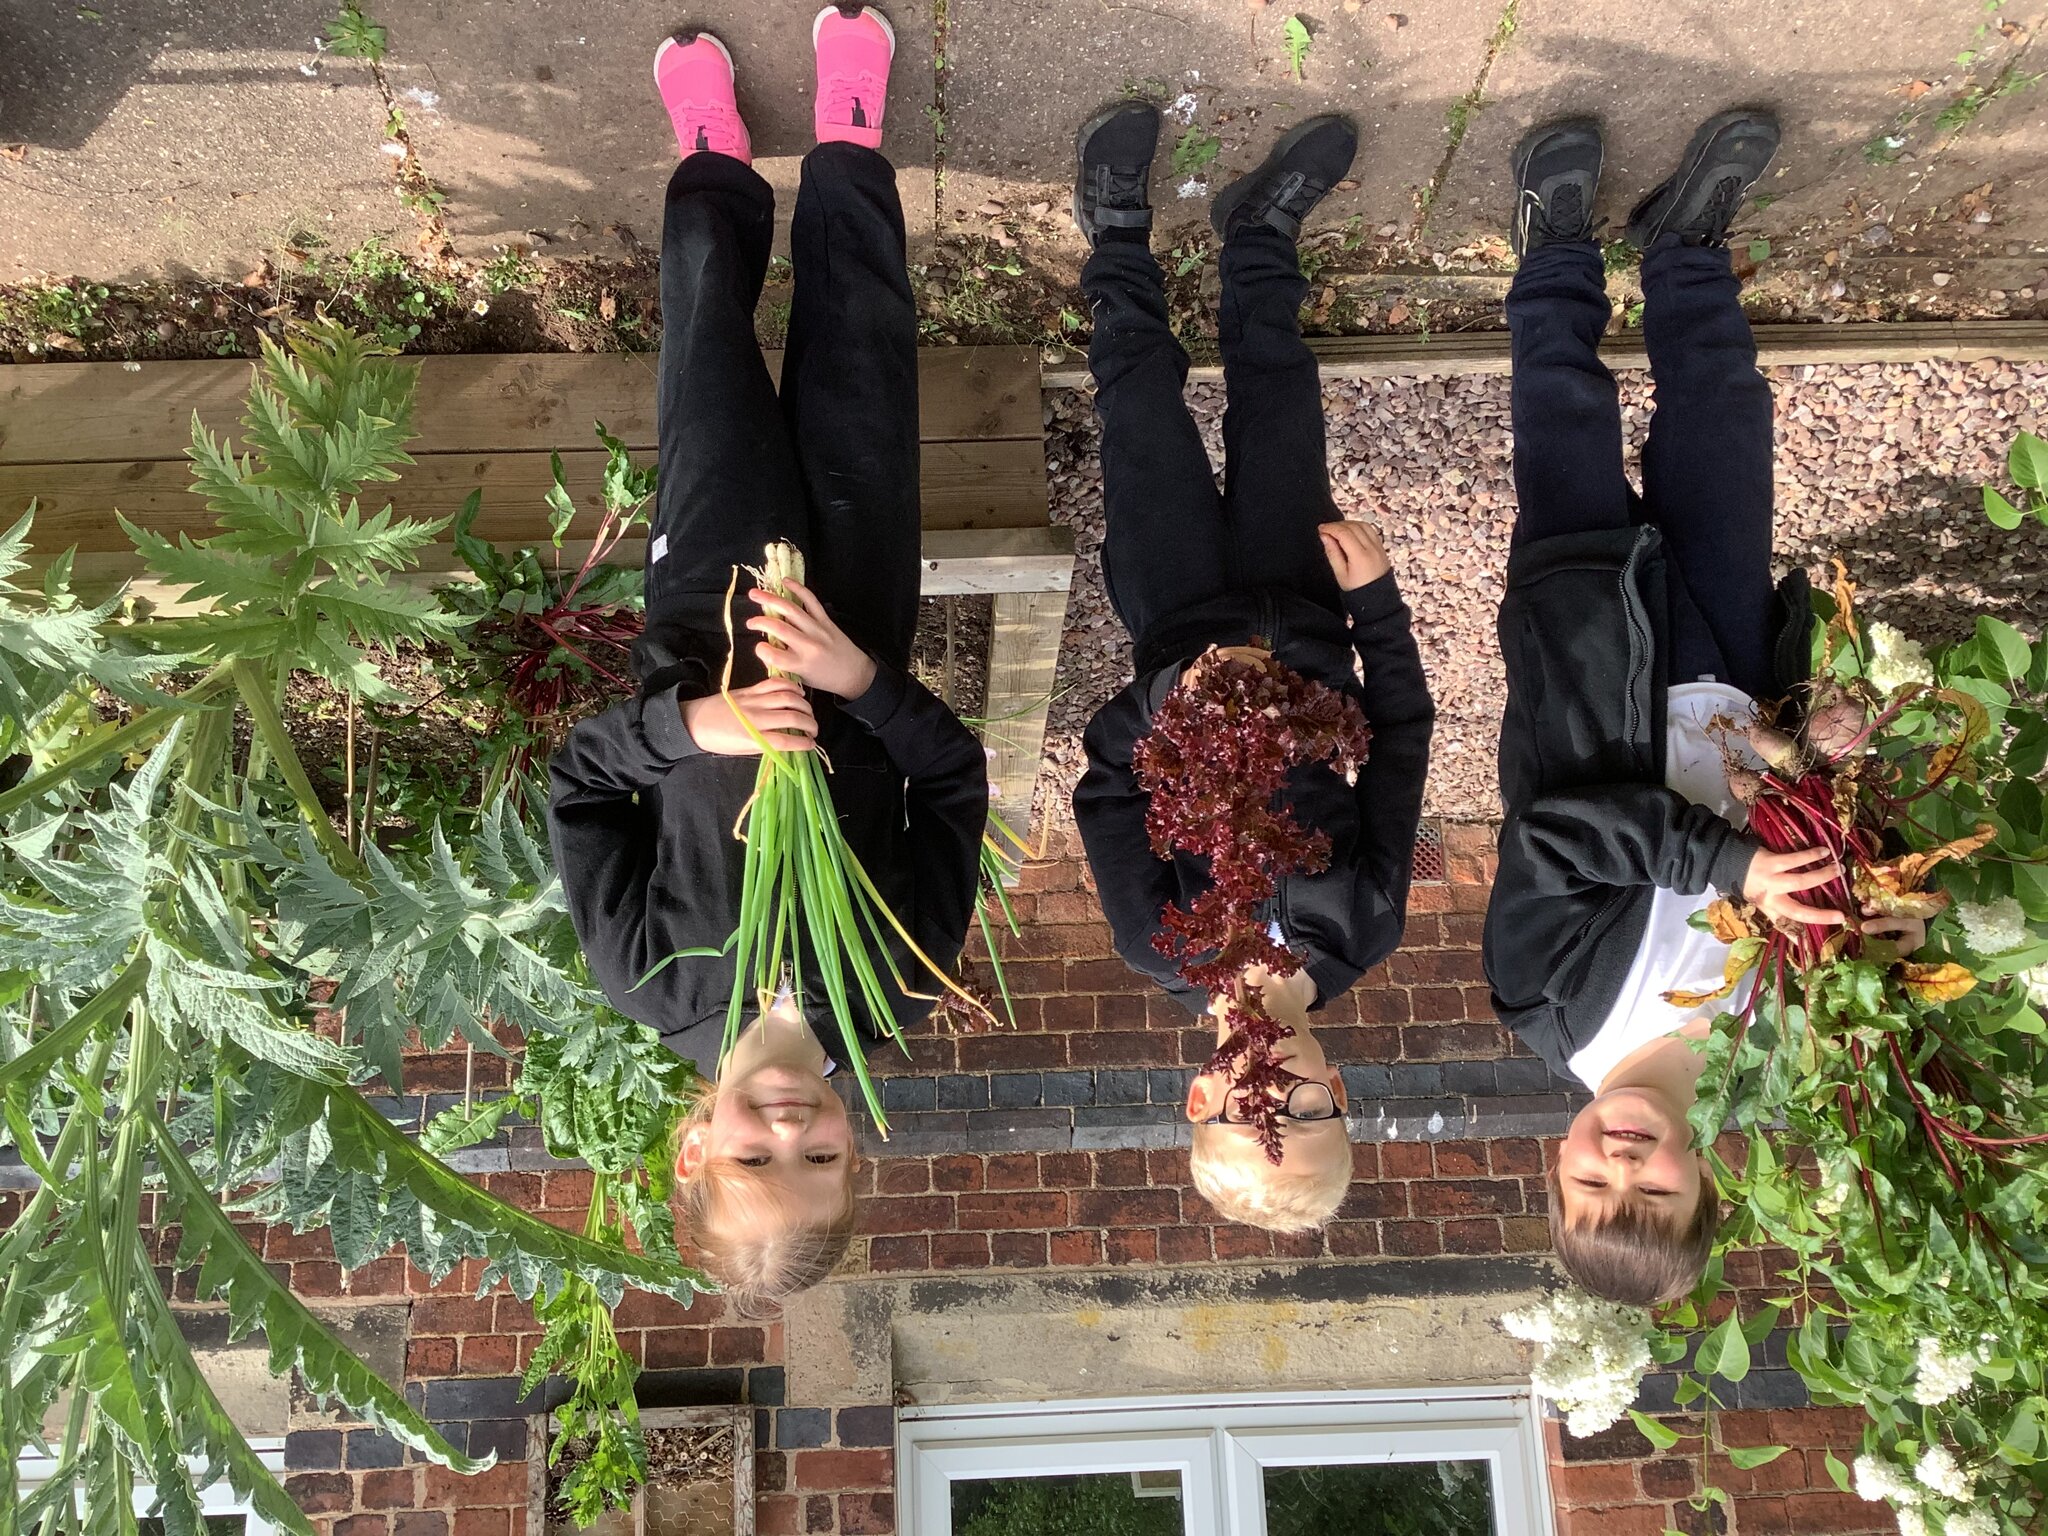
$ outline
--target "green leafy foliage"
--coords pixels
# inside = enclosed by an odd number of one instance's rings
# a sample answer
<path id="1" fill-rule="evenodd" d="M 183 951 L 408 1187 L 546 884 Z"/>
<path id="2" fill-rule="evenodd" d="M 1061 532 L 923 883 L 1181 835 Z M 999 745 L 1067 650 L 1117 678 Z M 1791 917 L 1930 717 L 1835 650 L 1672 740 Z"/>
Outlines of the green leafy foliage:
<path id="1" fill-rule="evenodd" d="M 2030 432 L 2018 433 L 2008 455 L 2008 472 L 2017 493 L 2010 499 L 1997 488 L 1986 486 L 1982 492 L 1985 515 L 1995 526 L 2008 531 L 2018 529 L 2029 516 L 2048 525 L 2048 442 Z"/>
<path id="2" fill-rule="evenodd" d="M 1283 40 L 1287 53 L 1290 71 L 1297 80 L 1304 79 L 1304 64 L 1313 46 L 1313 38 L 1305 21 L 1298 15 L 1290 15 L 1283 24 Z"/>
<path id="3" fill-rule="evenodd" d="M 371 20 L 353 0 L 347 0 L 329 25 L 325 41 L 328 50 L 342 56 L 358 58 L 374 63 L 383 60 L 388 44 L 387 29 Z"/>
<path id="4" fill-rule="evenodd" d="M 679 1266 L 661 1197 L 688 1072 L 648 1032 L 604 1009 L 584 970 L 544 846 L 502 796 L 488 801 L 458 844 L 431 826 L 417 848 L 393 853 L 346 837 L 321 804 L 278 707 L 297 672 L 383 697 L 372 653 L 446 634 L 460 621 L 421 592 L 393 584 L 441 526 L 359 507 L 362 492 L 398 478 L 408 434 L 414 374 L 375 344 L 323 321 L 264 351 L 236 449 L 195 421 L 190 459 L 217 530 L 198 540 L 129 529 L 154 573 L 212 601 L 197 618 L 138 619 L 117 602 L 87 608 L 70 593 L 68 556 L 50 562 L 40 592 L 23 585 L 33 520 L 0 534 L 0 749 L 28 758 L 28 775 L 0 796 L 0 1135 L 41 1183 L 1 1239 L 0 1507 L 32 1525 L 79 1508 L 89 1530 L 134 1530 L 131 1489 L 150 1483 L 166 1531 L 198 1531 L 199 1493 L 224 1478 L 280 1529 L 311 1532 L 199 1376 L 154 1268 L 168 1257 L 189 1270 L 199 1298 L 224 1302 L 234 1334 L 262 1330 L 273 1366 L 442 1466 L 477 1469 L 303 1307 L 237 1231 L 228 1206 L 302 1230 L 325 1226 L 346 1269 L 399 1249 L 436 1277 L 467 1257 L 548 1315 L 582 1309 L 582 1369 L 612 1391 L 603 1412 L 629 1413 L 632 1375 L 601 1317 L 631 1283 L 688 1302 L 704 1282 Z M 512 1110 L 486 1108 L 415 1143 L 364 1097 L 373 1073 L 400 1089 L 401 1048 L 463 1038 L 496 1051 L 505 1030 L 536 1034 L 517 1107 L 540 1118 L 556 1151 L 618 1169 L 600 1221 L 579 1235 L 537 1220 L 457 1175 L 439 1153 L 491 1133 Z M 147 1250 L 143 1200 L 154 1193 L 179 1236 L 175 1256 Z M 14 1463 L 31 1446 L 50 1451 L 54 1475 L 21 1498 Z M 126 720 L 102 718 L 97 687 L 131 704 Z M 45 1419 L 61 1402 L 63 1433 L 45 1438 Z"/>
<path id="5" fill-rule="evenodd" d="M 1910 957 L 1848 934 L 1817 944 L 1759 929 L 1764 973 L 1714 1022 L 1692 1126 L 1704 1146 L 1732 1125 L 1741 1150 L 1710 1154 L 1732 1217 L 1722 1228 L 1722 1251 L 1764 1245 L 1782 1257 L 1766 1306 L 1705 1330 L 1677 1395 L 1682 1406 L 1718 1403 L 1714 1380 L 1741 1381 L 1754 1348 L 1775 1326 L 1790 1330 L 1788 1357 L 1817 1403 L 1859 1407 L 1867 1416 L 1856 1481 L 1897 1479 L 1930 1528 L 1952 1511 L 1987 1509 L 2014 1531 L 2039 1517 L 2048 1420 L 2048 1055 L 2048 819 L 2040 776 L 2048 750 L 2048 646 L 1985 614 L 1969 639 L 1926 653 L 1896 632 L 1860 619 L 1846 579 L 1817 600 L 1816 677 L 1800 742 L 1807 765 L 1766 776 L 1758 814 L 1781 777 L 1825 785 L 1812 835 L 1845 835 L 1850 903 L 1928 920 L 1929 943 Z M 1725 1290 L 1718 1261 L 1696 1295 L 1664 1319 L 1670 1343 L 1696 1331 Z M 1729 1450 L 1736 1468 L 1758 1467 L 1782 1452 L 1777 1446 Z M 1952 1458 L 1958 1472 L 1924 1471 L 1928 1454 Z M 2039 473 L 2030 456 L 2016 455 L 2016 480 Z"/>
<path id="6" fill-rule="evenodd" d="M 1183 178 L 1199 175 L 1217 160 L 1221 151 L 1221 137 L 1191 123 L 1177 141 L 1171 153 L 1170 162 L 1173 173 Z"/>

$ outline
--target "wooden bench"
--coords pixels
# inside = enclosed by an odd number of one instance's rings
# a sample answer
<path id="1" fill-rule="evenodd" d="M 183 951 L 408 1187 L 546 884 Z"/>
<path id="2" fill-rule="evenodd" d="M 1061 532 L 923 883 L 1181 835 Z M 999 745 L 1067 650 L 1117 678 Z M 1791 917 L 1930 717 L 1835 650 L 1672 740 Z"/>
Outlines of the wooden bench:
<path id="1" fill-rule="evenodd" d="M 936 348 L 920 351 L 924 589 L 926 595 L 993 593 L 995 615 L 986 712 L 997 801 L 1020 830 L 1027 822 L 1073 565 L 1072 531 L 1049 524 L 1037 354 L 1029 348 Z M 10 523 L 35 500 L 34 548 L 45 560 L 74 547 L 80 590 L 107 590 L 122 581 L 151 603 L 175 608 L 180 593 L 149 582 L 112 513 L 167 535 L 214 532 L 210 512 L 193 492 L 185 451 L 195 410 L 214 433 L 236 433 L 252 371 L 247 360 L 0 366 L 0 516 Z M 388 491 L 400 514 L 449 518 L 478 487 L 485 494 L 476 532 L 504 546 L 546 543 L 550 451 L 559 451 L 578 506 L 593 507 L 605 458 L 592 427 L 599 420 L 645 461 L 655 450 L 656 359 L 647 353 L 421 357 L 410 466 Z M 449 542 L 423 563 L 421 576 L 438 582 L 463 573 Z M 643 546 L 635 540 L 618 557 L 638 562 Z"/>

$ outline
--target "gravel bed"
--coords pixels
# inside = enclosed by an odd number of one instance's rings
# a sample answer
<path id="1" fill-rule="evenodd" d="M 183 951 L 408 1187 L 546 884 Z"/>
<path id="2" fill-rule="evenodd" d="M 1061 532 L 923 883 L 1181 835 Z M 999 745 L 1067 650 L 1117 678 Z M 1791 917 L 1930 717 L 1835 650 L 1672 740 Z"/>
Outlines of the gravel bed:
<path id="1" fill-rule="evenodd" d="M 1818 580 L 1832 555 L 1843 558 L 1872 612 L 1927 640 L 1967 634 L 1977 612 L 1994 613 L 2037 635 L 2048 607 L 2048 529 L 2031 522 L 2014 534 L 1994 529 L 1981 515 L 1981 485 L 2004 482 L 2003 458 L 2016 430 L 2048 431 L 2048 364 L 1983 362 L 1791 367 L 1768 370 L 1778 403 L 1777 549 L 1782 563 L 1803 562 Z M 1378 521 L 1415 617 L 1419 644 L 1440 712 L 1426 813 L 1463 821 L 1498 816 L 1494 758 L 1503 681 L 1494 625 L 1514 508 L 1506 376 L 1329 382 L 1324 393 L 1333 492 L 1343 514 Z M 1094 709 L 1129 678 L 1128 640 L 1108 606 L 1100 581 L 1102 519 L 1098 435 L 1089 392 L 1061 390 L 1046 394 L 1047 453 L 1053 517 L 1074 527 L 1080 560 L 1061 657 L 1039 803 L 1060 822 L 1081 764 L 1079 736 Z M 1631 475 L 1651 411 L 1648 375 L 1633 369 L 1619 376 Z M 1220 473 L 1223 390 L 1219 384 L 1194 384 L 1189 401 Z"/>

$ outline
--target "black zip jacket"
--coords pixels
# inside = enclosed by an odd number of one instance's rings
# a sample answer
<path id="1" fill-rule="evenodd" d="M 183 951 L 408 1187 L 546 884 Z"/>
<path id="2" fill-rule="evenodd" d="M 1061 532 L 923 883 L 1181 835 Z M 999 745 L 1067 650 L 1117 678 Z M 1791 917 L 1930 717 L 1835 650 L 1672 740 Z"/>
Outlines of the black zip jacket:
<path id="1" fill-rule="evenodd" d="M 1539 540 L 1512 554 L 1497 627 L 1508 680 L 1498 757 L 1504 811 L 1499 866 L 1485 919 L 1483 954 L 1496 1014 L 1560 1075 L 1606 1019 L 1642 941 L 1655 887 L 1693 896 L 1709 887 L 1738 893 L 1758 842 L 1665 786 L 1669 589 L 1663 540 L 1653 526 Z M 1788 695 L 1808 674 L 1811 613 L 1806 577 L 1795 571 L 1780 587 L 1775 691 Z"/>
<path id="2" fill-rule="evenodd" d="M 1174 961 L 1153 947 L 1166 905 L 1192 902 L 1210 884 L 1205 862 L 1179 854 L 1169 861 L 1154 855 L 1144 823 L 1149 798 L 1132 769 L 1133 751 L 1186 664 L 1212 645 L 1268 644 L 1279 662 L 1302 675 L 1346 692 L 1359 702 L 1373 731 L 1368 759 L 1353 785 L 1324 765 L 1297 770 L 1282 796 L 1301 826 L 1328 834 L 1331 860 L 1322 874 L 1283 877 L 1269 916 L 1280 923 L 1288 945 L 1305 954 L 1320 1009 L 1396 948 L 1402 937 L 1434 715 L 1405 603 L 1391 573 L 1342 597 L 1350 620 L 1290 593 L 1266 588 L 1235 592 L 1191 609 L 1163 634 L 1146 637 L 1137 651 L 1135 680 L 1093 716 L 1084 738 L 1088 766 L 1074 796 L 1074 812 L 1118 954 L 1198 1015 L 1208 999 L 1180 979 Z"/>
<path id="3" fill-rule="evenodd" d="M 644 636 L 634 656 L 643 687 L 635 699 L 576 725 L 551 763 L 550 836 L 570 913 L 595 978 L 615 1007 L 659 1031 L 665 1045 L 709 1075 L 715 1068 L 736 975 L 730 955 L 675 961 L 642 987 L 638 983 L 659 961 L 681 949 L 722 949 L 737 923 L 744 853 L 733 827 L 756 782 L 760 759 L 702 753 L 683 724 L 681 702 L 716 691 L 717 645 L 699 634 Z M 833 767 L 827 779 L 849 844 L 891 909 L 934 962 L 955 966 L 977 896 L 980 843 L 987 817 L 987 758 L 979 742 L 945 705 L 910 676 L 878 661 L 875 681 L 860 698 L 842 702 L 814 692 L 820 744 Z M 912 989 L 935 992 L 937 986 L 891 931 L 889 949 Z M 897 1021 L 907 1025 L 931 1011 L 931 999 L 902 996 L 882 969 Z M 853 1007 L 871 1041 L 881 1037 L 856 996 Z M 828 1048 L 839 1055 L 835 1030 L 825 1029 Z"/>

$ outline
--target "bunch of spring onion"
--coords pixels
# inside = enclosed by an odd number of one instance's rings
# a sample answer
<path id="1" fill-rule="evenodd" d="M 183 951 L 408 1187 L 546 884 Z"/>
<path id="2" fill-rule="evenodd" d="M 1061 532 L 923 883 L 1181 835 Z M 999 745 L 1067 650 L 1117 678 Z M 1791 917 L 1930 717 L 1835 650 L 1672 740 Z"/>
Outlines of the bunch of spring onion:
<path id="1" fill-rule="evenodd" d="M 731 948 L 736 980 L 720 1055 L 722 1062 L 740 1035 L 749 1003 L 765 1010 L 785 983 L 806 1012 L 821 995 L 841 1033 L 848 1061 L 878 1129 L 887 1137 L 887 1120 L 866 1064 L 866 1047 L 856 1017 L 856 999 L 879 1031 L 902 1048 L 902 1035 L 883 976 L 906 997 L 933 997 L 913 989 L 888 948 L 889 930 L 941 988 L 979 1009 L 984 1006 L 921 949 L 883 899 L 845 838 L 829 786 L 830 766 L 822 750 L 779 751 L 746 724 L 762 753 L 755 790 L 741 812 L 734 834 L 745 843 L 740 910 Z M 780 597 L 804 577 L 804 559 L 794 545 L 779 541 L 767 547 L 763 568 L 749 570 L 762 588 Z M 732 665 L 730 649 L 720 692 L 731 705 Z M 738 570 L 727 598 L 727 640 L 733 640 L 731 611 Z M 805 971 L 806 955 L 816 964 L 815 974 Z M 771 667 L 771 676 L 792 676 Z"/>

